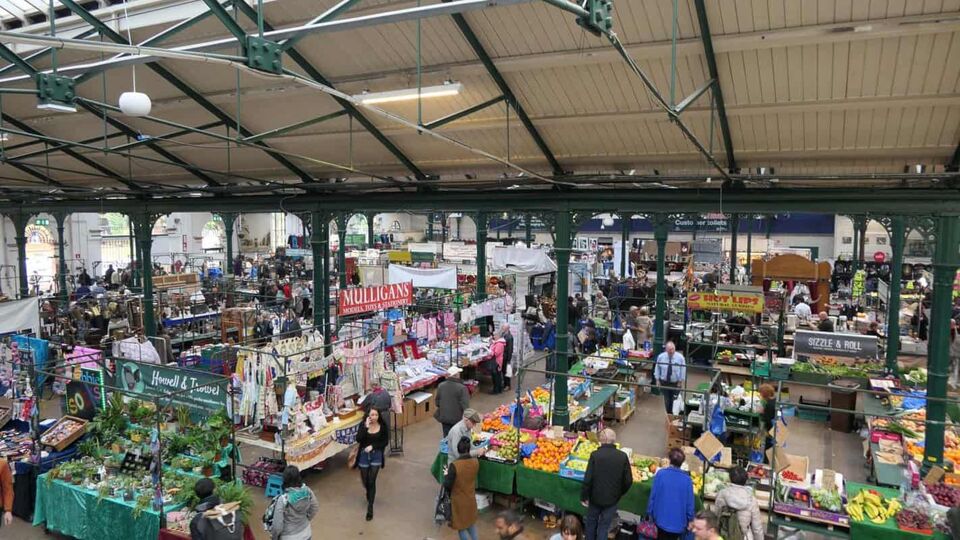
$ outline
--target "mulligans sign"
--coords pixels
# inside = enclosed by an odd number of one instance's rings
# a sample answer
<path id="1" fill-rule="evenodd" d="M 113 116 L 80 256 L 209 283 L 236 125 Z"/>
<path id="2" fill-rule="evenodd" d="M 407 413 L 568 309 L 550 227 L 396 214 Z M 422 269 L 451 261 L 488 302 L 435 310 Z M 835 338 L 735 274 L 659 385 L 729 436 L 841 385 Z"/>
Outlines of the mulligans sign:
<path id="1" fill-rule="evenodd" d="M 401 283 L 372 287 L 347 289 L 339 291 L 338 304 L 338 316 L 354 315 L 374 311 L 378 311 L 413 304 L 413 282 L 407 282 Z"/>
<path id="2" fill-rule="evenodd" d="M 794 356 L 832 356 L 865 359 L 876 359 L 878 354 L 878 337 L 855 334 L 847 334 L 805 331 L 797 331 L 794 335 Z"/>
<path id="3" fill-rule="evenodd" d="M 227 386 L 228 380 L 217 375 L 126 360 L 116 360 L 116 386 L 128 392 L 144 395 L 161 397 L 164 404 L 168 401 L 172 406 L 182 406 L 199 411 L 214 411 L 227 407 L 228 395 Z M 177 391 L 175 395 L 167 396 Z"/>

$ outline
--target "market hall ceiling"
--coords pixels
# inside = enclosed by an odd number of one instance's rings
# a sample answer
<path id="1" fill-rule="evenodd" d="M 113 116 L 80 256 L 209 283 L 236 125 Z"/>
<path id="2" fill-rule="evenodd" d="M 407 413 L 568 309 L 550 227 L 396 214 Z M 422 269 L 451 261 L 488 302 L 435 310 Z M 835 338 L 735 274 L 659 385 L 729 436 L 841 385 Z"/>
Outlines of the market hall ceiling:
<path id="1" fill-rule="evenodd" d="M 257 2 L 159 0 L 101 1 L 57 0 L 54 13 L 57 77 L 75 79 L 74 113 L 38 108 L 36 72 L 50 72 L 55 58 L 44 42 L 27 43 L 20 37 L 52 35 L 46 0 L 0 0 L 0 92 L 1 132 L 0 198 L 14 199 L 28 195 L 58 198 L 284 194 L 356 191 L 593 188 L 648 189 L 744 187 L 953 187 L 960 150 L 960 0 L 773 2 L 680 0 L 663 2 L 614 1 L 611 34 L 598 36 L 559 0 L 423 1 L 420 16 L 413 15 L 417 2 L 389 0 L 264 0 L 264 40 L 281 45 L 283 74 L 249 66 L 250 36 L 259 36 Z M 132 91 L 135 68 L 137 89 L 152 99 L 150 117 L 127 116 L 116 108 L 121 93 Z M 420 86 L 425 97 L 366 105 L 363 98 Z M 131 60 L 127 43 L 158 48 Z M 427 97 L 427 88 L 457 88 L 449 95 Z M 82 43 L 106 43 L 119 48 L 95 51 Z M 176 49 L 207 58 L 172 58 Z"/>

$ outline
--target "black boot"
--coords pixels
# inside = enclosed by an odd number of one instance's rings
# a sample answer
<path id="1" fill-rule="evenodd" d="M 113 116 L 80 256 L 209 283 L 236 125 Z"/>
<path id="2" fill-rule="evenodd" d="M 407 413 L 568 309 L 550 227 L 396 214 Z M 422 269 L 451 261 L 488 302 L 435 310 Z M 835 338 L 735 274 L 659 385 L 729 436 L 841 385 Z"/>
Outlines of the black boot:
<path id="1" fill-rule="evenodd" d="M 373 504 L 368 502 L 366 517 L 366 521 L 371 521 L 373 518 Z"/>

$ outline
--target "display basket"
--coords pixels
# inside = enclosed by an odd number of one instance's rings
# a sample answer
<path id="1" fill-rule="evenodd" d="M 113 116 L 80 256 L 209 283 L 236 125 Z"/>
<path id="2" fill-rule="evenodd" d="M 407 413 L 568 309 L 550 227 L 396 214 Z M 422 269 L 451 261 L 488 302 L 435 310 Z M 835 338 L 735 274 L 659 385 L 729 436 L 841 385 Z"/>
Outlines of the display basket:
<path id="1" fill-rule="evenodd" d="M 584 463 L 584 470 L 587 463 L 582 460 L 571 456 L 564 459 L 560 464 L 559 473 L 561 477 L 567 478 L 579 481 L 583 481 L 585 474 L 585 470 L 582 471 L 570 468 L 570 464 L 575 462 Z"/>
<path id="2" fill-rule="evenodd" d="M 40 439 L 40 444 L 54 448 L 55 451 L 60 452 L 77 440 L 85 434 L 88 420 L 67 415 L 63 417 L 59 420 L 42 435 Z M 59 431 L 58 428 L 69 420 L 77 423 L 80 425 L 70 433 L 56 441 L 51 440 L 51 436 Z"/>

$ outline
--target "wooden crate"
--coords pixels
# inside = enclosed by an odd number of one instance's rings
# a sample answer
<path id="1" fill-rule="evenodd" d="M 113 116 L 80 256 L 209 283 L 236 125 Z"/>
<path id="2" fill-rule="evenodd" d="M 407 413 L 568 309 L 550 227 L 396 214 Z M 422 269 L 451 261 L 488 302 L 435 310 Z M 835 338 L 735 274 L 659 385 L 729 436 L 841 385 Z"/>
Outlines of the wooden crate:
<path id="1" fill-rule="evenodd" d="M 56 424 L 50 428 L 45 433 L 40 439 L 40 444 L 51 447 L 57 452 L 62 451 L 85 434 L 88 420 L 67 415 L 58 420 Z M 68 420 L 82 424 L 70 434 L 55 444 L 51 444 L 47 442 L 47 437 L 46 433 L 50 433 L 56 430 L 62 424 Z"/>

